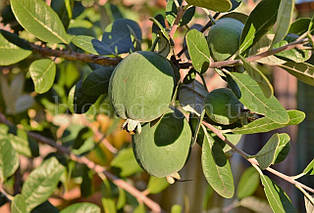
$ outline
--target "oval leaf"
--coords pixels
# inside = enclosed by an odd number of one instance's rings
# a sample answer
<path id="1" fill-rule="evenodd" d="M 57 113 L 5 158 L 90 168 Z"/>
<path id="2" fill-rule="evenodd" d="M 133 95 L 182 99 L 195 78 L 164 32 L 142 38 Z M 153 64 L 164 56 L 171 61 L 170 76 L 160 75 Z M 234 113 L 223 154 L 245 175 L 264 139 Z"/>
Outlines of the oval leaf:
<path id="1" fill-rule="evenodd" d="M 82 35 L 77 35 L 79 36 L 75 36 L 72 40 L 72 43 L 76 46 L 87 52 L 95 55 L 99 55 L 99 53 L 95 47 L 96 46 L 93 43 L 93 41 L 97 40 L 94 37 L 90 36 Z"/>
<path id="2" fill-rule="evenodd" d="M 96 205 L 91 203 L 83 202 L 79 203 L 77 203 L 70 206 L 62 210 L 61 213 L 93 213 L 99 213 L 101 212 L 100 208 Z"/>
<path id="3" fill-rule="evenodd" d="M 19 23 L 28 31 L 33 34 L 38 38 L 43 41 L 53 43 L 69 43 L 69 38 L 61 21 L 58 16 L 53 10 L 53 9 L 48 6 L 45 1 L 39 0 L 11 0 L 11 7 L 14 14 Z"/>
<path id="4" fill-rule="evenodd" d="M 257 168 L 260 174 L 260 176 L 264 189 L 267 199 L 273 211 L 273 212 L 280 213 L 295 213 L 296 211 L 291 203 L 290 199 L 286 193 L 277 185 L 267 176 L 263 175 L 263 173 Z"/>
<path id="5" fill-rule="evenodd" d="M 0 35 L 0 65 L 5 66 L 9 65 L 14 64 L 28 57 L 32 52 L 28 50 L 25 50 L 11 43 L 1 34 Z"/>
<path id="6" fill-rule="evenodd" d="M 217 193 L 223 197 L 227 198 L 231 198 L 234 193 L 234 184 L 230 164 L 223 151 L 221 146 L 215 142 L 213 138 L 208 134 L 206 128 L 202 125 L 203 130 L 205 135 L 202 147 L 202 154 L 201 156 L 203 172 L 207 181 L 210 185 Z"/>
<path id="7" fill-rule="evenodd" d="M 267 168 L 274 162 L 275 158 L 276 151 L 279 145 L 279 134 L 276 133 L 271 137 L 263 147 L 257 154 L 255 157 L 258 162 L 261 169 L 263 169 L 263 170 Z"/>
<path id="8" fill-rule="evenodd" d="M 245 58 L 244 58 L 240 56 L 241 59 L 243 63 L 243 65 L 245 69 L 252 79 L 254 79 L 258 84 L 263 92 L 265 97 L 268 98 L 269 98 L 274 95 L 272 94 L 274 93 L 272 85 L 262 72 L 255 67 L 251 64 L 246 61 Z"/>
<path id="9" fill-rule="evenodd" d="M 292 0 L 281 0 L 280 3 L 278 11 L 277 19 L 276 23 L 277 22 L 275 29 L 275 37 L 273 41 L 273 45 L 274 44 L 280 41 L 285 38 L 285 37 L 288 33 L 293 16 L 294 2 L 296 1 Z"/>
<path id="10" fill-rule="evenodd" d="M 58 183 L 61 176 L 64 172 L 64 167 L 60 164 L 56 158 L 53 157 L 43 162 L 41 166 L 32 171 L 26 180 L 22 188 L 22 194 L 25 198 L 25 201 L 27 205 L 27 210 L 29 211 L 40 204 L 47 200 L 54 191 Z"/>
<path id="11" fill-rule="evenodd" d="M 239 128 L 236 128 L 232 130 L 231 131 L 236 134 L 252 134 L 265 132 L 269 132 L 269 131 L 285 127 L 291 125 L 296 125 L 302 122 L 305 118 L 305 113 L 301 111 L 295 110 L 288 110 L 287 112 L 289 116 L 289 121 L 287 124 L 283 124 L 277 123 L 273 121 L 267 117 L 260 118 L 250 123 Z"/>
<path id="12" fill-rule="evenodd" d="M 1 139 L 0 140 L 0 182 L 4 182 L 6 179 L 7 178 L 14 174 L 19 165 L 19 161 L 18 156 L 12 145 L 8 139 L 7 138 L 3 138 Z"/>
<path id="13" fill-rule="evenodd" d="M 297 63 L 290 61 L 282 65 L 279 66 L 284 69 L 297 78 L 301 81 L 312 86 L 314 86 L 314 67 L 312 64 L 306 63 Z"/>
<path id="14" fill-rule="evenodd" d="M 193 66 L 195 70 L 201 73 L 205 72 L 208 68 L 210 63 L 210 54 L 208 45 L 205 37 L 202 33 L 195 29 L 189 30 L 186 36 L 186 42 L 190 58 L 191 58 Z"/>
<path id="15" fill-rule="evenodd" d="M 279 0 L 262 0 L 254 9 L 249 16 L 249 17 L 242 32 L 240 46 L 240 53 L 242 53 L 259 40 L 262 36 L 268 32 L 275 23 L 276 22 L 277 14 L 280 2 L 282 2 Z M 263 14 L 262 16 L 260 15 Z"/>
<path id="16" fill-rule="evenodd" d="M 264 115 L 275 122 L 282 124 L 287 124 L 289 121 L 289 117 L 287 112 L 279 102 L 274 96 L 268 98 L 264 96 L 263 92 L 256 81 L 252 79 L 249 75 L 243 73 L 227 72 L 235 81 L 238 85 L 241 91 L 241 95 L 240 102 L 244 104 L 247 108 L 254 112 Z"/>
<path id="17" fill-rule="evenodd" d="M 30 66 L 29 70 L 30 74 L 35 86 L 35 91 L 41 94 L 47 92 L 52 86 L 54 82 L 55 78 L 56 70 L 56 66 L 54 62 L 52 60 L 48 59 L 41 59 L 33 62 Z"/>
<path id="18" fill-rule="evenodd" d="M 289 145 L 290 140 L 290 136 L 288 134 L 284 133 L 281 133 L 283 134 L 279 134 L 279 144 L 275 152 L 275 157 L 273 163 L 279 163 L 283 161 L 285 159 L 289 152 L 290 148 L 290 143 Z"/>
<path id="19" fill-rule="evenodd" d="M 239 182 L 237 191 L 237 195 L 238 199 L 242 199 L 246 197 L 251 196 L 256 190 L 259 184 L 259 175 L 255 168 L 253 167 L 249 167 L 251 168 L 246 169 L 244 173 L 242 175 Z"/>
<path id="20" fill-rule="evenodd" d="M 25 200 L 25 197 L 23 195 L 19 194 L 15 196 L 11 204 L 11 213 L 27 213 L 30 211 L 27 211 Z"/>

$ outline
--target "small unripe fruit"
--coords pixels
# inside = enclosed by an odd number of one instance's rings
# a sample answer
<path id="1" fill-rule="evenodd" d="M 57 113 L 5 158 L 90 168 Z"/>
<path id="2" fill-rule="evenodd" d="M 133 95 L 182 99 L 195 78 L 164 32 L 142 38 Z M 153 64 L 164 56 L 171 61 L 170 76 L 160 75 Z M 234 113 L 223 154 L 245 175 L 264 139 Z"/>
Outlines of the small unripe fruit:
<path id="1" fill-rule="evenodd" d="M 242 31 L 244 26 L 243 23 L 235 19 L 231 18 L 224 18 L 217 21 L 216 24 L 211 27 L 208 34 L 208 38 L 207 39 L 211 55 L 215 61 L 223 61 L 229 58 L 234 54 L 235 54 L 239 47 L 240 39 Z"/>
<path id="2" fill-rule="evenodd" d="M 243 109 L 243 104 L 239 102 L 238 98 L 237 98 L 231 90 L 227 88 L 222 88 L 214 90 L 207 95 L 205 99 L 205 107 L 206 113 L 211 120 L 219 124 L 225 125 L 229 125 L 236 122 L 237 121 L 241 118 Z"/>

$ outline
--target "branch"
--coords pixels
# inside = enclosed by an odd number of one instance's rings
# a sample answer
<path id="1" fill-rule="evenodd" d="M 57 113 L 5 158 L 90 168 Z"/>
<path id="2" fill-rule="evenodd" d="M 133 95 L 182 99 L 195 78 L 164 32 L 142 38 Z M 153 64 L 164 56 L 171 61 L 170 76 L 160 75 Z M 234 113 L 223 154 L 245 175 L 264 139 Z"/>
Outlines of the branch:
<path id="1" fill-rule="evenodd" d="M 122 59 L 119 57 L 112 58 L 108 57 L 104 57 L 99 55 L 88 54 L 80 53 L 72 51 L 66 51 L 53 49 L 46 47 L 44 47 L 30 43 L 30 47 L 32 48 L 33 52 L 36 52 L 43 56 L 47 57 L 52 56 L 56 57 L 60 57 L 70 61 L 79 61 L 87 63 L 92 63 L 101 65 L 106 66 L 113 66 L 118 64 Z"/>
<path id="2" fill-rule="evenodd" d="M 186 8 L 186 3 L 187 2 L 183 1 L 181 6 L 180 6 L 178 11 L 177 16 L 172 27 L 171 28 L 171 29 L 169 33 L 170 38 L 172 38 L 173 40 L 174 35 L 178 28 L 180 23 L 180 21 L 182 18 L 185 12 Z"/>
<path id="3" fill-rule="evenodd" d="M 137 198 L 138 201 L 144 203 L 154 212 L 162 212 L 160 205 L 149 198 L 143 193 L 125 181 L 117 177 L 111 173 L 106 170 L 106 168 L 99 165 L 90 160 L 84 156 L 78 156 L 72 153 L 70 149 L 59 144 L 58 144 L 53 140 L 45 137 L 39 134 L 32 132 L 28 132 L 28 135 L 34 139 L 48 145 L 53 147 L 63 154 L 68 155 L 70 159 L 74 161 L 79 163 L 84 164 L 89 168 L 97 173 L 101 179 L 107 178 L 119 187 L 125 190 Z M 0 111 L 0 122 L 5 124 L 9 126 L 13 126 L 13 125 Z M 0 189 L 1 191 L 1 186 Z"/>
<path id="4" fill-rule="evenodd" d="M 242 150 L 238 148 L 228 140 L 226 138 L 222 133 L 222 132 L 210 124 L 204 121 L 202 123 L 214 133 L 222 140 L 228 145 L 235 151 L 237 152 L 244 158 L 249 162 L 252 164 L 259 166 L 259 165 L 255 158 L 250 158 L 250 156 Z M 311 188 L 297 181 L 292 177 L 288 176 L 273 169 L 269 167 L 265 169 L 275 175 L 296 186 L 297 187 L 298 186 L 312 193 L 314 193 L 314 189 Z"/>
<path id="5" fill-rule="evenodd" d="M 256 61 L 269 56 L 277 54 L 277 53 L 285 51 L 296 48 L 297 47 L 308 42 L 308 39 L 307 38 L 299 40 L 287 44 L 281 47 L 266 51 L 261 53 L 257 55 L 251 56 L 245 59 L 249 62 L 251 62 Z M 223 67 L 228 66 L 239 64 L 241 63 L 241 60 L 237 59 L 238 60 L 234 60 L 220 61 L 211 63 L 209 67 L 212 68 L 219 68 Z M 187 68 L 193 64 L 189 63 L 182 63 L 178 65 L 180 65 L 180 68 Z"/>

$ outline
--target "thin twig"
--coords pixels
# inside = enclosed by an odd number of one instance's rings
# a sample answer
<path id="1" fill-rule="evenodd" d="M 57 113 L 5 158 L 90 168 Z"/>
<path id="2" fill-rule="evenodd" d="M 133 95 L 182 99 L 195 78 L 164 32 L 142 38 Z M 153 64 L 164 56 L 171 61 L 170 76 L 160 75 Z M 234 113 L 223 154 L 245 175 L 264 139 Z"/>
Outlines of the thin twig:
<path id="1" fill-rule="evenodd" d="M 69 156 L 71 160 L 72 160 L 79 163 L 84 164 L 89 168 L 94 171 L 95 171 L 103 180 L 104 176 L 110 180 L 116 185 L 121 188 L 125 190 L 131 194 L 135 197 L 141 202 L 145 203 L 152 211 L 153 212 L 162 212 L 162 210 L 159 204 L 155 202 L 146 196 L 140 191 L 133 186 L 129 184 L 125 181 L 117 177 L 111 173 L 106 170 L 106 168 L 94 163 L 94 162 L 83 156 L 78 156 L 72 153 L 71 154 L 71 150 L 59 144 L 58 144 L 53 140 L 49 138 L 47 138 L 39 134 L 32 132 L 28 132 L 28 135 L 34 139 L 48 145 L 53 147 L 62 153 Z M 0 115 L 0 122 L 5 124 L 12 127 L 12 123 L 8 120 L 6 118 L 1 112 Z"/>
<path id="2" fill-rule="evenodd" d="M 281 52 L 285 51 L 290 50 L 299 46 L 309 41 L 308 40 L 307 38 L 299 40 L 287 44 L 281 47 L 266 51 L 261 53 L 257 55 L 251 56 L 245 59 L 249 62 L 251 62 L 256 61 L 269 56 L 274 55 Z M 234 60 L 220 61 L 211 63 L 209 67 L 212 68 L 219 68 L 227 66 L 235 65 L 241 63 L 241 60 L 237 59 L 239 60 Z M 192 65 L 191 63 L 180 63 L 179 66 L 186 69 Z"/>
<path id="3" fill-rule="evenodd" d="M 222 133 L 222 132 L 210 124 L 204 121 L 202 123 L 214 133 L 223 141 L 228 145 L 235 151 L 237 152 L 244 158 L 252 164 L 259 166 L 259 165 L 256 159 L 254 158 L 250 158 L 250 156 L 242 150 L 238 148 L 227 139 L 226 138 Z M 298 185 L 300 187 L 312 193 L 314 193 L 314 189 L 311 188 L 297 181 L 292 177 L 288 176 L 269 167 L 265 169 L 275 175 L 296 186 Z"/>
<path id="4" fill-rule="evenodd" d="M 172 27 L 171 28 L 170 32 L 169 33 L 170 38 L 172 38 L 173 40 L 174 35 L 178 28 L 181 20 L 185 12 L 186 8 L 186 3 L 184 0 L 182 4 L 179 8 L 178 13 L 177 11 L 177 16 Z"/>

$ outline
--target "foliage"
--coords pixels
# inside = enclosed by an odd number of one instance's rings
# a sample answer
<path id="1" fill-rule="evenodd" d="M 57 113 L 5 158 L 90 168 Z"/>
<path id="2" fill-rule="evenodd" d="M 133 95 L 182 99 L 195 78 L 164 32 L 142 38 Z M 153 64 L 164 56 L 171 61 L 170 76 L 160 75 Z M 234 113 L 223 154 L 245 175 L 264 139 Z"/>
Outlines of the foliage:
<path id="1" fill-rule="evenodd" d="M 0 123 L 0 173 L 1 205 L 11 201 L 11 212 L 111 212 L 146 212 L 146 206 L 156 212 L 162 212 L 162 207 L 149 198 L 148 194 L 158 194 L 181 178 L 179 172 L 188 160 L 192 146 L 201 146 L 201 164 L 204 175 L 211 189 L 224 198 L 232 198 L 237 206 L 263 205 L 267 209 L 268 205 L 252 196 L 259 186 L 263 188 L 270 207 L 275 212 L 296 212 L 288 195 L 261 170 L 266 170 L 293 184 L 304 194 L 306 209 L 313 209 L 314 199 L 308 192 L 314 193 L 313 189 L 298 182 L 297 178 L 314 174 L 314 161 L 310 163 L 301 174 L 291 178 L 269 167 L 283 161 L 288 154 L 290 137 L 287 133 L 273 134 L 259 152 L 253 155 L 248 155 L 236 146 L 242 135 L 266 132 L 301 123 L 306 115 L 297 110 L 286 110 L 274 95 L 274 90 L 269 76 L 262 68 L 281 67 L 302 82 L 314 86 L 313 65 L 307 62 L 313 49 L 313 18 L 293 19 L 294 0 L 262 0 L 246 15 L 239 8 L 246 8 L 246 3 L 239 0 L 169 0 L 163 8 L 152 7 L 145 3 L 136 3 L 150 12 L 151 29 L 141 22 L 140 12 L 127 9 L 121 3 L 113 4 L 108 1 L 104 5 L 95 0 L 53 0 L 49 6 L 44 0 L 11 0 L 3 3 L 2 22 L 7 25 L 6 30 L 0 30 Z M 55 207 L 50 201 L 52 195 L 62 196 L 79 185 L 82 197 L 87 197 L 101 191 L 101 200 L 95 204 L 87 202 L 77 202 Z M 239 184 L 234 182 L 230 160 L 235 151 L 253 165 L 242 174 Z M 228 89 L 207 91 L 207 73 L 214 73 L 226 82 Z M 23 165 L 20 156 L 42 162 L 37 168 Z M 147 188 L 142 193 L 131 184 L 140 178 Z M 209 21 L 203 26 L 193 25 L 196 18 Z M 182 207 L 175 204 L 167 212 L 181 212 Z M 47 149 L 36 142 L 42 142 L 55 149 Z M 13 187 L 12 183 L 21 184 L 21 188 Z M 127 143 L 132 136 L 132 146 Z M 120 119 L 127 119 L 123 126 Z M 121 125 L 128 133 L 120 130 Z M 151 175 L 148 181 L 147 172 Z"/>

